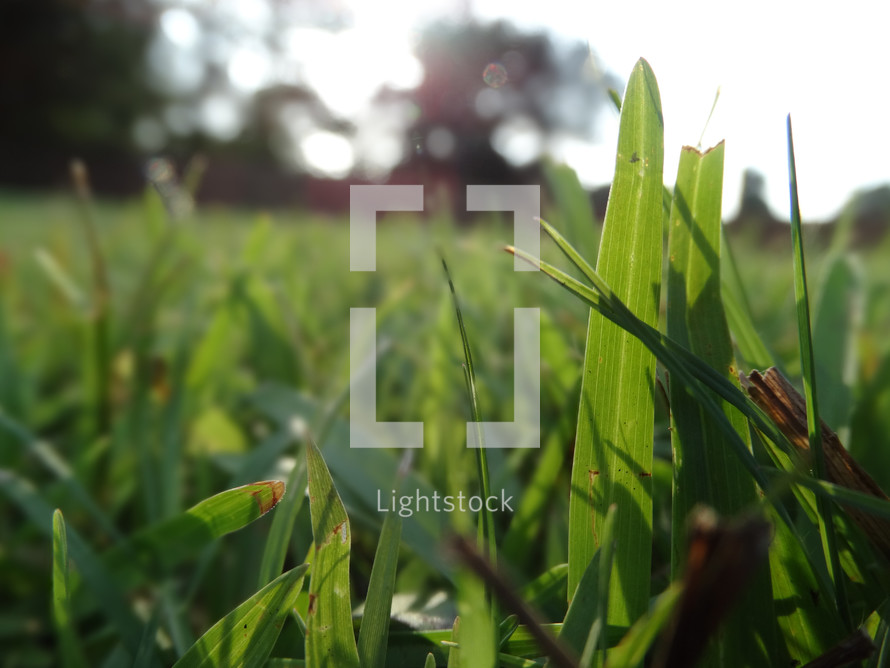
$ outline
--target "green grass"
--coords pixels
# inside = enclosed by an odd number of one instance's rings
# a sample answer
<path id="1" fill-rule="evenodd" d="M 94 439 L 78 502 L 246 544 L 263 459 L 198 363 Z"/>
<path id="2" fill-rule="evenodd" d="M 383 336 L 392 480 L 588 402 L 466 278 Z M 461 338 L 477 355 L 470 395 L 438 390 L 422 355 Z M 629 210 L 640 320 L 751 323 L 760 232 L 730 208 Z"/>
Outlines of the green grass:
<path id="1" fill-rule="evenodd" d="M 209 207 L 172 222 L 154 191 L 134 203 L 0 193 L 0 620 L 0 665 L 475 666 L 559 665 L 657 666 L 662 657 L 697 648 L 705 665 L 787 665 L 812 661 L 860 627 L 879 648 L 865 666 L 883 665 L 889 653 L 887 564 L 846 515 L 847 505 L 890 518 L 890 503 L 833 485 L 798 465 L 788 440 L 742 392 L 735 372 L 774 364 L 790 376 L 880 484 L 889 490 L 890 362 L 887 241 L 862 253 L 847 249 L 845 226 L 826 249 L 808 242 L 808 228 L 795 225 L 793 252 L 761 248 L 743 235 L 725 239 L 719 221 L 722 148 L 664 156 L 655 75 L 641 60 L 624 95 L 616 174 L 604 228 L 592 221 L 589 203 L 570 169 L 548 165 L 540 273 L 516 273 L 504 245 L 514 237 L 505 215 L 486 215 L 473 227 L 459 227 L 445 216 L 381 215 L 375 274 L 349 273 L 346 221 L 287 211 L 261 213 Z M 378 313 L 378 420 L 425 421 L 425 448 L 412 452 L 348 449 L 348 309 L 369 306 Z M 541 308 L 541 449 L 472 451 L 465 447 L 467 421 L 513 421 L 513 307 Z M 395 489 L 399 494 L 504 494 L 513 496 L 514 513 L 380 513 Z M 731 545 L 745 526 L 772 524 L 770 552 L 715 549 L 709 560 L 687 543 L 688 514 L 704 504 L 726 519 L 713 530 Z M 709 638 L 676 635 L 700 619 L 723 620 Z M 696 588 L 715 573 L 742 584 L 741 591 Z M 678 182 L 665 196 L 661 164 L 680 159 Z M 439 255 L 446 255 L 454 298 Z M 725 555 L 752 554 L 744 565 Z"/>

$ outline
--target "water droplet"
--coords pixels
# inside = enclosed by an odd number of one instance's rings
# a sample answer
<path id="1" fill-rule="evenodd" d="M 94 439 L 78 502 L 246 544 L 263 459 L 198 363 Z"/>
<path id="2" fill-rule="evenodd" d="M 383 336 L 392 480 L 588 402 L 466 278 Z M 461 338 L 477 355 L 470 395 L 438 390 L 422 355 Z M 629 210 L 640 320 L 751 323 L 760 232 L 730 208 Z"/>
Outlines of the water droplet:
<path id="1" fill-rule="evenodd" d="M 493 88 L 498 88 L 507 83 L 508 77 L 506 69 L 501 63 L 494 62 L 487 65 L 483 72 L 483 79 L 486 84 Z"/>

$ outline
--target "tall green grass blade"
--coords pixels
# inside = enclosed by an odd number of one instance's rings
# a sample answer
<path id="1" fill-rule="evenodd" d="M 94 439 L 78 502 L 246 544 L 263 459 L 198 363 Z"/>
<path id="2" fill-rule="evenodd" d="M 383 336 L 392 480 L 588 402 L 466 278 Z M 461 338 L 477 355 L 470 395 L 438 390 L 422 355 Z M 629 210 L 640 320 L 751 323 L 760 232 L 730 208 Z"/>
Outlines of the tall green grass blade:
<path id="1" fill-rule="evenodd" d="M 66 527 L 61 511 L 56 509 L 53 514 L 53 619 L 59 638 L 59 646 L 62 663 L 66 668 L 80 668 L 89 665 L 78 637 L 72 613 L 69 592 L 69 570 L 68 543 Z"/>
<path id="2" fill-rule="evenodd" d="M 477 399 L 475 371 L 469 342 L 455 288 L 446 262 L 443 256 L 442 263 L 449 285 L 458 322 L 460 335 L 465 362 L 465 376 L 472 417 L 477 427 L 476 442 L 481 446 L 476 448 L 477 466 L 480 488 L 480 495 L 484 498 L 490 497 L 490 476 L 484 439 L 481 426 L 482 420 L 479 409 Z M 478 532 L 480 542 L 479 549 L 484 551 L 491 563 L 497 563 L 497 545 L 493 513 L 485 505 L 479 513 L 479 521 Z"/>
<path id="3" fill-rule="evenodd" d="M 569 569 L 568 594 L 571 599 L 599 543 L 597 531 L 601 531 L 610 505 L 617 503 L 615 571 L 610 590 L 609 623 L 629 624 L 645 612 L 649 598 L 652 528 L 651 480 L 654 408 L 652 392 L 655 385 L 655 357 L 632 335 L 591 311 L 589 319 L 571 486 L 569 526 Z M 662 262 L 663 124 L 657 81 L 647 62 L 641 59 L 634 67 L 624 98 L 621 114 L 615 177 L 611 190 L 597 262 L 598 271 L 634 313 L 649 325 L 657 324 Z"/>
<path id="4" fill-rule="evenodd" d="M 797 319 L 807 416 L 810 449 L 814 476 L 821 480 L 825 478 L 825 468 L 816 382 L 816 374 L 806 273 L 803 246 L 791 121 L 790 114 L 787 119 L 788 154 L 791 207 L 791 229 L 793 249 L 794 281 Z M 834 507 L 820 496 L 818 501 L 820 528 L 825 552 L 835 590 L 837 607 L 849 631 L 853 627 L 845 593 L 844 573 L 841 568 L 833 517 Z"/>
<path id="5" fill-rule="evenodd" d="M 362 668 L 383 668 L 386 664 L 387 647 L 391 610 L 398 562 L 401 531 L 401 518 L 398 513 L 390 512 L 385 515 L 371 572 L 358 641 L 358 653 Z"/>
<path id="6" fill-rule="evenodd" d="M 424 662 L 424 668 L 436 668 L 437 665 L 435 657 L 432 653 L 428 653 Z"/>
<path id="7" fill-rule="evenodd" d="M 285 620 L 296 603 L 308 565 L 304 564 L 283 574 L 238 606 L 215 624 L 176 662 L 175 668 L 197 668 L 223 666 L 261 667 L 265 664 L 278 638 Z"/>
<path id="8" fill-rule="evenodd" d="M 308 612 L 306 622 L 306 660 L 315 668 L 359 668 L 359 659 L 352 627 L 349 568 L 351 537 L 349 520 L 320 451 L 310 439 L 306 448 L 310 509 L 315 550 L 311 568 Z"/>
<path id="9" fill-rule="evenodd" d="M 720 244 L 724 145 L 720 143 L 703 154 L 692 147 L 684 147 L 681 153 L 671 215 L 667 299 L 667 336 L 688 349 L 735 385 L 739 383 L 721 296 Z M 696 503 L 711 506 L 724 516 L 731 516 L 759 503 L 754 482 L 726 442 L 721 429 L 680 382 L 671 382 L 669 386 L 673 459 L 672 542 L 672 569 L 675 578 L 681 569 L 681 557 L 687 543 L 687 520 Z M 714 642 L 709 645 L 710 663 L 721 664 L 737 660 L 747 665 L 764 665 L 777 655 L 778 643 L 768 571 L 756 574 Z M 736 409 L 721 401 L 726 416 L 748 450 L 750 446 L 747 419 Z"/>
<path id="10" fill-rule="evenodd" d="M 541 221 L 541 225 L 564 253 L 595 287 L 588 287 L 557 268 L 518 249 L 507 247 L 508 251 L 526 259 L 548 276 L 585 303 L 638 338 L 665 366 L 674 379 L 682 382 L 716 422 L 735 453 L 761 489 L 767 489 L 766 477 L 744 442 L 715 401 L 712 392 L 743 412 L 753 424 L 786 452 L 793 453 L 794 447 L 783 434 L 756 405 L 725 377 L 678 344 L 635 316 L 623 303 L 590 265 L 546 222 Z M 809 563 L 828 591 L 834 591 L 828 579 L 822 551 L 814 552 L 801 537 L 796 525 L 779 499 L 771 498 L 777 513 L 792 532 L 807 555 Z"/>

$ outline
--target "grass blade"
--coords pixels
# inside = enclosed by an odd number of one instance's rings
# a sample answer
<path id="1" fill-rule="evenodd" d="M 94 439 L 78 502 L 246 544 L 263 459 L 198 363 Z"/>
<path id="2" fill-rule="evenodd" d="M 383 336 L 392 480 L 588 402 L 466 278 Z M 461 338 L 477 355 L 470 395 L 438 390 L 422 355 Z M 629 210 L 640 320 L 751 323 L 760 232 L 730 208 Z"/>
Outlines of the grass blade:
<path id="1" fill-rule="evenodd" d="M 112 570 L 126 575 L 130 581 L 145 577 L 151 568 L 163 571 L 168 570 L 221 536 L 239 530 L 264 515 L 277 505 L 285 493 L 285 484 L 280 481 L 262 481 L 227 490 L 202 501 L 183 513 L 138 532 L 123 546 L 109 555 L 108 562 Z"/>
<path id="2" fill-rule="evenodd" d="M 60 641 L 60 652 L 63 665 L 67 668 L 85 668 L 88 664 L 81 644 L 78 638 L 72 614 L 69 593 L 69 566 L 67 533 L 64 519 L 60 510 L 56 509 L 53 514 L 53 618 Z"/>
<path id="3" fill-rule="evenodd" d="M 801 362 L 803 376 L 810 449 L 814 476 L 818 479 L 825 479 L 825 468 L 816 384 L 816 374 L 813 347 L 805 262 L 804 257 L 791 121 L 790 114 L 787 119 L 788 152 L 791 205 L 791 226 L 794 266 L 794 284 Z M 823 546 L 835 589 L 835 602 L 848 630 L 852 629 L 852 622 L 847 604 L 843 572 L 841 568 L 833 517 L 834 508 L 820 496 L 817 500 Z"/>
<path id="4" fill-rule="evenodd" d="M 310 439 L 306 449 L 311 521 L 315 547 L 310 576 L 308 613 L 306 621 L 306 655 L 308 663 L 315 668 L 358 668 L 359 660 L 352 625 L 349 570 L 350 544 L 351 535 L 348 517 L 320 451 Z"/>
<path id="5" fill-rule="evenodd" d="M 589 319 L 571 486 L 569 529 L 569 569 L 568 594 L 571 599 L 598 545 L 598 537 L 611 503 L 617 503 L 615 576 L 611 582 L 609 624 L 630 624 L 648 609 L 652 530 L 651 476 L 653 439 L 655 359 L 642 343 L 619 327 L 591 311 Z M 657 82 L 646 60 L 639 60 L 630 78 L 622 106 L 615 177 L 610 195 L 596 269 L 634 313 L 650 326 L 657 323 L 662 261 L 663 123 Z"/>
<path id="6" fill-rule="evenodd" d="M 398 561 L 402 519 L 398 513 L 390 512 L 385 515 L 370 576 L 369 584 L 358 641 L 358 653 L 362 668 L 385 668 L 392 601 L 395 584 Z"/>
<path id="7" fill-rule="evenodd" d="M 264 665 L 276 642 L 284 622 L 299 595 L 308 565 L 304 564 L 283 574 L 241 604 L 211 627 L 177 662 L 173 668 L 198 668 L 224 665 L 229 666 L 258 667 Z"/>
<path id="8" fill-rule="evenodd" d="M 482 420 L 478 406 L 477 400 L 475 372 L 469 342 L 456 292 L 446 261 L 443 256 L 442 263 L 448 282 L 452 297 L 457 318 L 465 361 L 465 376 L 471 408 L 472 418 L 477 426 L 476 439 L 480 446 L 476 449 L 477 464 L 481 496 L 487 499 L 490 495 L 490 477 L 484 439 L 481 426 Z M 493 563 L 497 563 L 497 545 L 493 514 L 485 505 L 479 514 L 479 525 L 478 532 L 480 540 L 479 548 L 485 551 L 489 560 Z"/>
<path id="9" fill-rule="evenodd" d="M 704 153 L 686 146 L 681 152 L 670 222 L 667 324 L 667 335 L 688 349 L 735 385 L 739 384 L 721 293 L 720 247 L 724 145 L 720 144 Z M 669 386 L 673 459 L 672 544 L 671 565 L 675 578 L 680 570 L 680 555 L 685 552 L 690 514 L 697 503 L 711 506 L 722 516 L 732 516 L 759 502 L 754 481 L 728 446 L 721 430 L 683 384 L 672 381 Z M 779 647 L 768 568 L 757 572 L 709 650 L 711 663 L 725 664 L 730 657 L 747 665 L 764 665 L 777 656 Z M 747 421 L 738 410 L 721 401 L 723 411 L 749 451 L 751 447 Z"/>
<path id="10" fill-rule="evenodd" d="M 541 220 L 541 225 L 565 254 L 595 287 L 589 287 L 557 268 L 518 249 L 507 247 L 507 251 L 525 258 L 544 273 L 582 301 L 638 338 L 664 365 L 675 380 L 679 379 L 690 391 L 718 424 L 731 447 L 761 489 L 767 489 L 767 481 L 763 471 L 714 399 L 712 392 L 743 412 L 756 427 L 782 448 L 782 454 L 793 453 L 794 447 L 780 430 L 757 405 L 727 379 L 686 349 L 635 316 L 612 291 L 605 282 L 549 224 Z M 780 499 L 773 497 L 771 501 L 783 522 L 795 535 L 797 541 L 806 554 L 810 565 L 826 591 L 834 591 L 826 571 L 822 550 L 815 552 L 802 538 L 798 528 Z"/>
<path id="11" fill-rule="evenodd" d="M 613 537 L 616 512 L 614 504 L 609 510 L 601 538 L 601 546 L 590 562 L 571 602 L 559 634 L 559 639 L 581 656 L 580 666 L 593 666 L 594 653 L 606 636 L 605 631 L 608 606 L 609 585 L 615 548 Z"/>
<path id="12" fill-rule="evenodd" d="M 649 649 L 655 641 L 661 631 L 668 623 L 681 596 L 682 588 L 680 583 L 676 582 L 656 598 L 651 610 L 638 620 L 634 624 L 618 645 L 610 651 L 608 668 L 630 668 L 641 665 Z"/>
<path id="13" fill-rule="evenodd" d="M 131 657 L 135 656 L 140 645 L 143 627 L 103 563 L 73 527 L 66 527 L 69 553 L 85 583 L 101 607 L 103 613 L 120 636 L 123 645 Z M 0 469 L 0 490 L 7 496 L 23 511 L 33 524 L 49 537 L 53 538 L 53 510 L 44 500 L 32 484 L 11 471 Z"/>
<path id="14" fill-rule="evenodd" d="M 285 496 L 281 503 L 278 511 L 273 519 L 264 551 L 259 574 L 259 586 L 264 586 L 280 573 L 284 565 L 292 531 L 304 499 L 307 482 L 306 460 L 302 457 L 297 457 L 293 468 L 289 474 L 286 484 L 286 488 L 292 490 L 291 494 Z"/>

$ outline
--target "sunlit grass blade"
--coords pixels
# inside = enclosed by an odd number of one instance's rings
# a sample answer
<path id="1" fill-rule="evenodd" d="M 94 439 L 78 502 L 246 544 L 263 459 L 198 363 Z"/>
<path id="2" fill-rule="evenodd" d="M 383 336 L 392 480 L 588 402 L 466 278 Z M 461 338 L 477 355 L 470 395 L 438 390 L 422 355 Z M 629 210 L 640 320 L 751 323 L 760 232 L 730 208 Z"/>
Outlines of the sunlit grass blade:
<path id="1" fill-rule="evenodd" d="M 557 268 L 518 249 L 507 247 L 508 251 L 526 259 L 575 296 L 638 338 L 664 365 L 675 380 L 679 379 L 708 412 L 720 428 L 732 449 L 761 489 L 767 489 L 767 481 L 763 472 L 743 441 L 716 402 L 712 392 L 740 410 L 763 432 L 785 452 L 793 453 L 794 447 L 767 415 L 725 377 L 678 344 L 635 316 L 612 291 L 605 282 L 549 224 L 541 220 L 541 225 L 565 254 L 595 287 L 589 287 Z M 777 513 L 795 536 L 807 555 L 809 563 L 828 591 L 834 591 L 828 579 L 822 551 L 814 552 L 808 544 L 801 539 L 798 529 L 780 499 L 772 498 Z"/>
<path id="2" fill-rule="evenodd" d="M 569 568 L 568 595 L 571 599 L 599 543 L 597 532 L 602 530 L 610 504 L 617 503 L 615 571 L 609 596 L 609 623 L 629 624 L 645 612 L 649 598 L 652 531 L 651 481 L 654 409 L 655 359 L 640 341 L 594 311 L 590 311 L 571 484 L 569 527 Z M 649 325 L 657 324 L 662 262 L 663 124 L 657 81 L 647 62 L 641 59 L 634 67 L 623 99 L 615 172 L 597 262 L 598 271 L 634 313 Z"/>
<path id="3" fill-rule="evenodd" d="M 264 665 L 275 644 L 284 623 L 299 594 L 308 565 L 304 564 L 283 574 L 241 604 L 211 627 L 175 664 L 175 668 L 191 668 L 225 666 L 259 667 Z"/>
<path id="4" fill-rule="evenodd" d="M 138 532 L 120 548 L 109 555 L 107 562 L 114 572 L 125 573 L 130 581 L 149 575 L 152 568 L 162 572 L 171 568 L 223 535 L 236 531 L 264 515 L 277 505 L 285 494 L 285 484 L 280 481 L 262 481 L 227 490 L 202 501 L 183 513 Z"/>
<path id="5" fill-rule="evenodd" d="M 813 472 L 817 479 L 825 479 L 825 465 L 823 452 L 815 366 L 805 262 L 804 256 L 791 121 L 790 114 L 787 119 L 789 174 L 791 205 L 791 230 L 793 250 L 794 280 L 797 319 L 810 448 Z M 840 563 L 833 517 L 834 507 L 820 496 L 818 502 L 820 526 L 824 549 L 835 589 L 835 603 L 848 629 L 853 628 L 845 592 L 844 576 Z"/>
<path id="6" fill-rule="evenodd" d="M 385 515 L 372 567 L 358 641 L 358 653 L 362 668 L 385 668 L 391 609 L 398 562 L 402 520 L 397 512 L 390 512 Z"/>
<path id="7" fill-rule="evenodd" d="M 320 451 L 310 439 L 306 449 L 310 507 L 315 550 L 311 568 L 308 612 L 306 622 L 306 656 L 313 668 L 359 668 L 359 659 L 352 624 L 349 567 L 351 536 L 349 520 Z"/>
<path id="8" fill-rule="evenodd" d="M 53 619 L 59 638 L 59 644 L 62 663 L 67 668 L 79 668 L 88 666 L 73 618 L 69 593 L 69 571 L 68 542 L 65 522 L 60 510 L 56 509 L 53 514 Z"/>
<path id="9" fill-rule="evenodd" d="M 704 153 L 690 147 L 682 148 L 674 193 L 669 236 L 669 262 L 667 296 L 667 336 L 685 347 L 738 387 L 739 382 L 721 296 L 720 249 L 724 144 L 720 144 Z M 687 522 L 696 504 L 711 506 L 722 516 L 731 516 L 759 503 L 754 481 L 728 446 L 721 430 L 681 382 L 669 382 L 673 462 L 672 527 L 672 570 L 676 578 L 687 542 Z M 723 663 L 730 657 L 751 665 L 765 664 L 778 655 L 779 642 L 773 610 L 769 571 L 756 573 L 710 648 L 710 662 Z M 736 409 L 723 402 L 723 411 L 748 450 L 750 446 L 747 419 Z"/>

